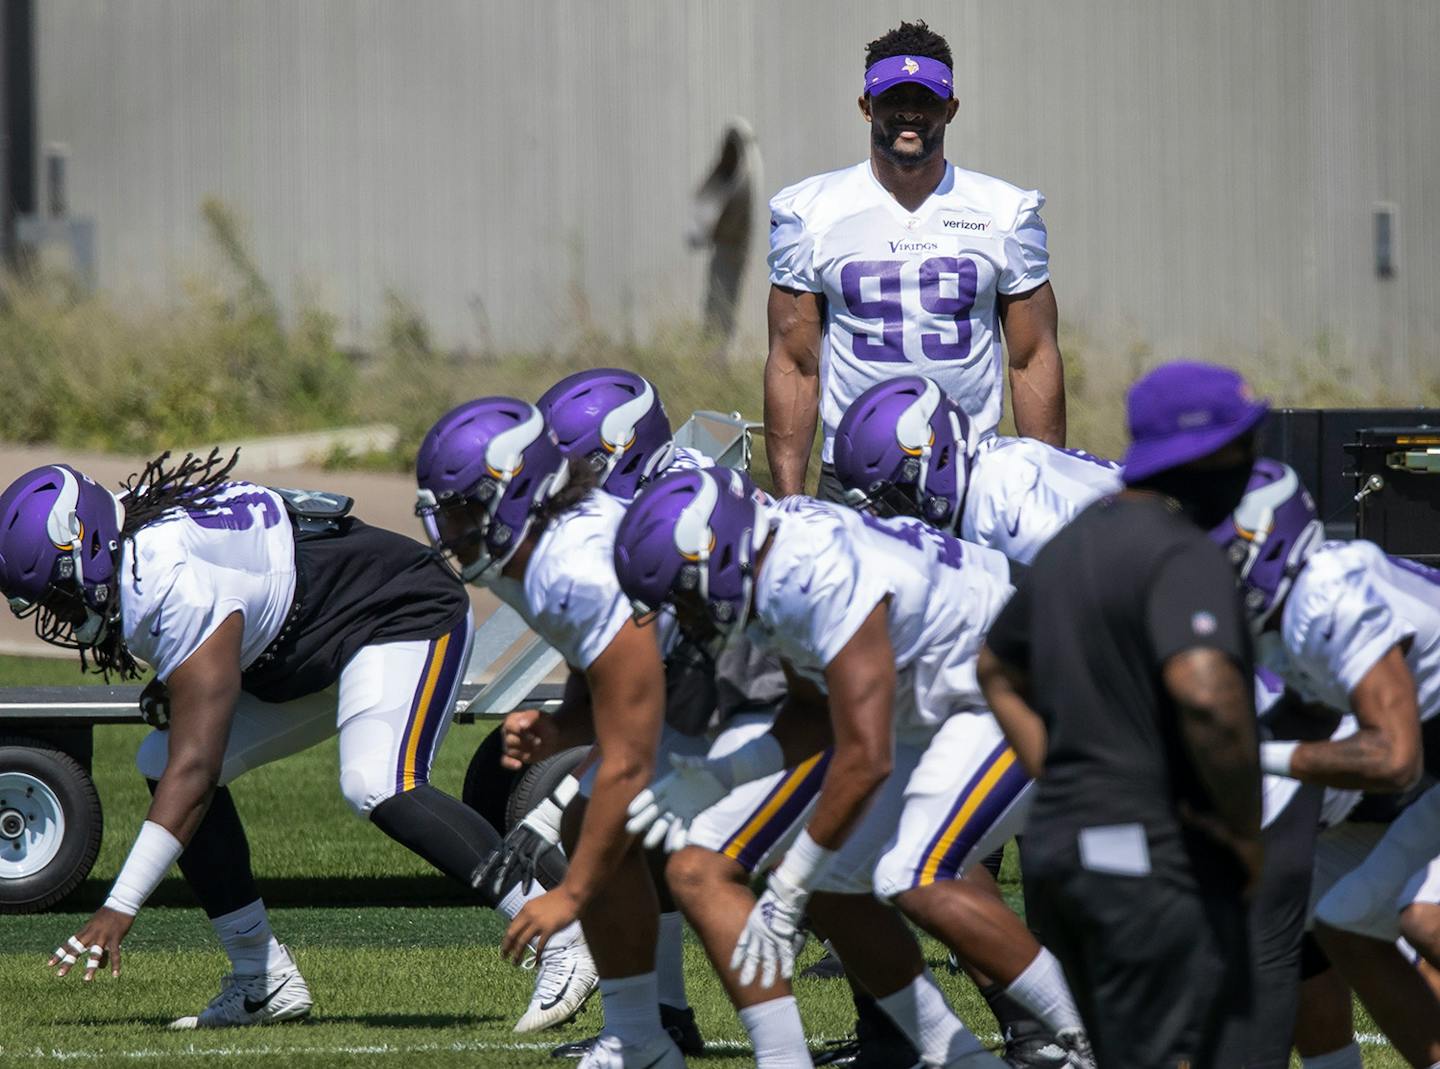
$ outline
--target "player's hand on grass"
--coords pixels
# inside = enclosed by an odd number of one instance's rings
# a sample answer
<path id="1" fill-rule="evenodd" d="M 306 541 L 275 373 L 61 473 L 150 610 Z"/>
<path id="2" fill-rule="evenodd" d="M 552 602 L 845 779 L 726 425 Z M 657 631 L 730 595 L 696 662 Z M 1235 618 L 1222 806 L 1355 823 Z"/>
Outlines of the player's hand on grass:
<path id="1" fill-rule="evenodd" d="M 135 917 L 102 906 L 84 927 L 56 948 L 49 959 L 48 967 L 56 967 L 57 976 L 64 977 L 78 964 L 84 963 L 83 981 L 91 981 L 99 969 L 108 961 L 113 977 L 120 975 L 120 943 L 131 928 Z"/>
<path id="2" fill-rule="evenodd" d="M 728 779 L 728 764 L 713 762 L 701 757 L 672 754 L 670 758 L 672 771 L 650 787 L 640 792 L 628 805 L 626 831 L 633 835 L 644 834 L 643 845 L 650 850 L 663 843 L 666 851 L 672 852 L 683 848 L 687 841 L 689 825 L 701 812 L 723 799 L 733 785 Z"/>
<path id="3" fill-rule="evenodd" d="M 730 968 L 739 972 L 739 983 L 747 986 L 755 980 L 758 972 L 761 988 L 768 988 L 774 984 L 778 976 L 786 980 L 792 978 L 796 957 L 803 938 L 801 923 L 809 893 L 793 886 L 777 872 L 772 872 L 766 889 L 752 909 L 740 936 L 730 962 Z"/>
<path id="4" fill-rule="evenodd" d="M 503 755 L 500 762 L 504 768 L 517 769 L 540 761 L 563 749 L 562 732 L 552 715 L 533 709 L 524 709 L 507 714 L 502 724 Z"/>
<path id="5" fill-rule="evenodd" d="M 503 957 L 516 965 L 522 962 L 527 945 L 533 945 L 537 957 L 543 955 L 546 943 L 553 935 L 567 927 L 577 919 L 580 911 L 580 901 L 563 884 L 526 903 L 512 921 L 502 941 L 501 950 Z"/>

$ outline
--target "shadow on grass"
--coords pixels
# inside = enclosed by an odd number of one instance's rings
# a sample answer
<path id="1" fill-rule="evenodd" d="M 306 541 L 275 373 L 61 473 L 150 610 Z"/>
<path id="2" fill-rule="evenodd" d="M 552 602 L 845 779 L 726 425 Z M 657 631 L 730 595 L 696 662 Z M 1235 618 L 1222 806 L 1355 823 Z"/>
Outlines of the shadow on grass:
<path id="1" fill-rule="evenodd" d="M 432 876 L 310 876 L 263 878 L 256 881 L 267 906 L 271 908 L 304 907 L 369 907 L 373 906 L 448 907 L 478 904 L 476 894 L 447 877 L 436 874 Z M 109 893 L 111 881 L 91 878 L 84 881 L 75 892 L 55 908 L 76 911 L 99 908 Z M 169 876 L 146 902 L 149 906 L 190 907 L 198 904 L 184 879 Z"/>

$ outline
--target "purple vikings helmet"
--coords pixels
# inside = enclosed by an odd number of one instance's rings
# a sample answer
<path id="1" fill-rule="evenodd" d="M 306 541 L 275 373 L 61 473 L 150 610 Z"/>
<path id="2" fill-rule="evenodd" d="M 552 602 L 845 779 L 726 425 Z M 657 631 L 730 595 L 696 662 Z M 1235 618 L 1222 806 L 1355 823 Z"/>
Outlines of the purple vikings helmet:
<path id="1" fill-rule="evenodd" d="M 598 475 L 601 488 L 621 499 L 632 500 L 642 486 L 667 466 L 675 451 L 670 421 L 652 384 L 637 373 L 620 369 L 602 368 L 583 371 L 566 377 L 546 391 L 536 403 L 566 454 L 586 459 Z"/>
<path id="2" fill-rule="evenodd" d="M 16 480 L 0 497 L 0 586 L 18 617 L 36 614 L 36 633 L 43 640 L 69 649 L 97 645 L 117 620 L 120 608 L 116 582 L 124 508 L 116 496 L 67 465 L 52 465 L 35 469 Z"/>
<path id="3" fill-rule="evenodd" d="M 970 466 L 970 426 L 968 418 L 937 384 L 924 376 L 910 375 L 887 380 L 870 387 L 852 403 L 841 418 L 834 440 L 835 475 L 844 487 L 848 503 L 884 516 L 899 515 L 915 516 L 945 530 L 954 531 L 959 526 Z"/>
<path id="4" fill-rule="evenodd" d="M 617 531 L 614 554 L 617 579 L 639 616 L 688 597 L 696 599 L 712 634 L 690 634 L 691 638 L 707 644 L 716 637 L 726 643 L 745 627 L 753 594 L 753 556 L 766 534 L 762 494 L 743 472 L 714 467 L 668 473 L 655 481 L 629 507 Z M 680 624 L 687 628 L 686 614 L 680 612 Z"/>
<path id="5" fill-rule="evenodd" d="M 416 461 L 417 511 L 432 544 L 455 574 L 465 582 L 477 582 L 491 566 L 504 566 L 524 539 L 539 507 L 564 486 L 568 473 L 564 456 L 536 406 L 509 397 L 487 397 L 462 404 L 440 418 L 423 439 Z"/>
<path id="6" fill-rule="evenodd" d="M 1229 519 L 1211 531 L 1211 538 L 1225 548 L 1238 573 L 1246 609 L 1256 629 L 1262 628 L 1287 594 L 1294 579 L 1309 556 L 1324 541 L 1324 528 L 1316 513 L 1314 502 L 1292 467 L 1263 456 L 1255 462 L 1244 496 Z"/>

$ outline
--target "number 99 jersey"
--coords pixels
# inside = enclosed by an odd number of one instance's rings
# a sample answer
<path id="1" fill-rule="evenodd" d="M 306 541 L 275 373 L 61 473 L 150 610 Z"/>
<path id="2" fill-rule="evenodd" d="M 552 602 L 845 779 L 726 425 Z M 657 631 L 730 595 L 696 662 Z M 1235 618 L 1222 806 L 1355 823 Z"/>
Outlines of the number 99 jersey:
<path id="1" fill-rule="evenodd" d="M 824 435 L 823 460 L 833 461 L 833 437 L 843 412 L 867 387 L 898 374 L 921 373 L 934 379 L 969 415 L 980 438 L 993 434 L 1001 416 L 1003 383 L 997 296 L 1027 293 L 1048 281 L 1047 233 L 1038 213 L 1045 198 L 989 176 L 947 165 L 943 179 L 928 199 L 912 214 L 876 181 L 868 162 L 808 179 L 779 192 L 771 201 L 770 280 L 776 285 L 825 295 L 827 307 L 821 351 L 821 413 Z"/>

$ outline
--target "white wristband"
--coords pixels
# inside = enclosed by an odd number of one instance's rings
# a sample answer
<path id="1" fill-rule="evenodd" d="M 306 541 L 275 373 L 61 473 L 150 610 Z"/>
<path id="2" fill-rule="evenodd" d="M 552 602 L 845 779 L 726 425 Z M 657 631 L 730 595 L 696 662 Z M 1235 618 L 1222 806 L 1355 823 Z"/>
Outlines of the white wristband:
<path id="1" fill-rule="evenodd" d="M 145 821 L 104 905 L 109 909 L 133 916 L 154 890 L 183 851 L 183 846 L 171 832 L 154 821 Z"/>
<path id="2" fill-rule="evenodd" d="M 1260 744 L 1260 766 L 1265 773 L 1283 777 L 1294 778 L 1291 769 L 1292 757 L 1300 742 L 1295 741 L 1267 741 Z"/>
<path id="3" fill-rule="evenodd" d="M 799 890 L 809 892 L 828 867 L 837 852 L 822 847 L 811 838 L 807 829 L 803 829 L 775 871 L 785 881 Z"/>
<path id="4" fill-rule="evenodd" d="M 780 745 L 773 735 L 767 731 L 739 748 L 722 760 L 731 778 L 730 787 L 754 781 L 783 770 L 785 766 L 783 753 Z"/>

